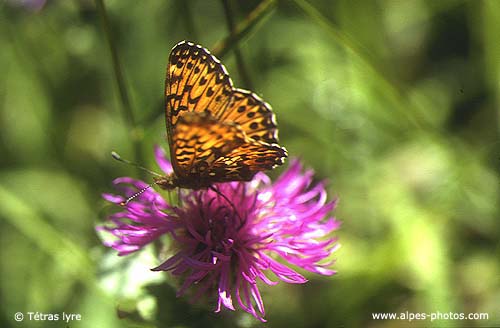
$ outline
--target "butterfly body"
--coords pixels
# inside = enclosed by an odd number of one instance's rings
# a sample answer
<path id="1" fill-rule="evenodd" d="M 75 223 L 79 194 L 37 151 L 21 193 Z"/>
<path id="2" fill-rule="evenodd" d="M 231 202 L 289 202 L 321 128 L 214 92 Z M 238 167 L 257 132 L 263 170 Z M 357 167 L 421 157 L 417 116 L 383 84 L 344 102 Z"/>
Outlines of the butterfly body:
<path id="1" fill-rule="evenodd" d="M 165 88 L 167 133 L 173 170 L 172 174 L 155 179 L 156 184 L 165 189 L 183 188 L 194 189 L 206 189 L 215 183 L 235 181 L 249 181 L 257 172 L 270 169 L 282 164 L 287 155 L 286 149 L 278 145 L 276 120 L 270 106 L 250 91 L 234 88 L 228 73 L 220 61 L 199 45 L 184 41 L 176 45 L 171 52 L 167 69 Z"/>

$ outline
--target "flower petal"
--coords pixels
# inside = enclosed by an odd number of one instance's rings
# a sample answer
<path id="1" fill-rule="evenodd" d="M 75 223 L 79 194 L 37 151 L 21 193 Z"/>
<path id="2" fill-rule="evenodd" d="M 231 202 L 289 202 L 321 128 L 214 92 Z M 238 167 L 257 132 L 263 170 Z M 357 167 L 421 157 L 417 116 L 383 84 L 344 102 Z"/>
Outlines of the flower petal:
<path id="1" fill-rule="evenodd" d="M 154 150 L 155 156 L 157 163 L 162 170 L 163 171 L 167 174 L 169 174 L 173 173 L 173 168 L 171 162 L 166 158 L 166 154 L 163 148 L 159 146 L 155 146 Z"/>

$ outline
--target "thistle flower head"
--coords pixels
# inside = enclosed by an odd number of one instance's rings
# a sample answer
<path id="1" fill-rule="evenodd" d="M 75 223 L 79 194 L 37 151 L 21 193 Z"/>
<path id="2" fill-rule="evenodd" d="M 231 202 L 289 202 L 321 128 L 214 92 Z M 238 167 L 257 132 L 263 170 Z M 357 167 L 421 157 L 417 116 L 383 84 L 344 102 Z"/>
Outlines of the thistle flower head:
<path id="1" fill-rule="evenodd" d="M 123 211 L 109 216 L 110 224 L 98 228 L 114 235 L 118 239 L 105 245 L 115 248 L 121 256 L 136 251 L 166 233 L 172 238 L 175 250 L 171 257 L 152 270 L 169 272 L 180 279 L 181 284 L 177 294 L 182 295 L 191 289 L 194 302 L 204 295 L 217 296 L 217 313 L 223 306 L 234 311 L 236 305 L 264 322 L 264 306 L 258 286 L 258 281 L 271 285 L 277 284 L 280 280 L 289 283 L 304 283 L 308 280 L 293 267 L 324 275 L 332 275 L 330 255 L 339 247 L 331 233 L 339 227 L 339 222 L 328 215 L 335 208 L 335 201 L 328 202 L 324 183 L 313 184 L 313 174 L 311 170 L 303 172 L 303 168 L 298 160 L 293 160 L 288 169 L 273 184 L 267 175 L 259 172 L 250 182 L 234 182 L 217 184 L 207 190 L 180 190 L 180 206 L 176 207 L 169 205 L 160 194 L 150 189 L 132 200 L 125 206 Z M 114 182 L 121 191 L 121 195 L 104 194 L 105 200 L 118 204 L 138 190 L 147 186 L 144 182 L 128 178 L 119 178 Z M 173 171 L 161 148 L 156 148 L 156 157 L 160 166 L 167 174 Z"/>

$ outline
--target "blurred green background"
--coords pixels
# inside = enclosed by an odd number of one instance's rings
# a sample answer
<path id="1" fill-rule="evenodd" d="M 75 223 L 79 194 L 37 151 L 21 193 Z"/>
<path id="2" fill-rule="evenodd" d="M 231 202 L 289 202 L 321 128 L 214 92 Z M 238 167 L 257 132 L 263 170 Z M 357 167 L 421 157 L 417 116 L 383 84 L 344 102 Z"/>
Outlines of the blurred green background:
<path id="1" fill-rule="evenodd" d="M 148 269 L 159 263 L 149 250 L 129 257 L 117 257 L 115 251 L 103 247 L 93 227 L 111 211 L 99 194 L 112 191 L 111 179 L 121 176 L 142 177 L 137 170 L 111 160 L 111 150 L 156 170 L 152 151 L 154 143 L 166 146 L 163 112 L 164 73 L 170 48 L 184 38 L 206 46 L 221 57 L 237 86 L 252 89 L 272 105 L 278 119 L 281 143 L 316 171 L 318 179 L 328 179 L 330 197 L 341 198 L 334 215 L 344 222 L 338 233 L 342 247 L 336 254 L 338 275 L 327 278 L 308 274 L 309 284 L 262 287 L 269 327 L 301 327 L 500 326 L 500 250 L 499 197 L 500 143 L 500 1 L 348 1 L 306 0 L 284 1 L 157 1 L 104 0 L 107 17 L 97 1 L 4 0 L 0 6 L 0 70 L 0 195 L 1 327 L 64 327 L 63 322 L 14 322 L 15 312 L 80 313 L 84 320 L 70 323 L 70 327 L 191 327 L 200 326 L 255 327 L 264 325 L 243 312 L 214 314 L 211 307 L 188 305 L 184 298 L 176 299 L 167 275 L 153 274 Z M 488 312 L 490 320 L 406 321 L 372 320 L 371 312 Z M 116 51 L 116 61 L 111 58 L 110 43 Z M 236 64 L 238 50 L 243 64 Z M 139 323 L 142 315 L 150 323 Z"/>

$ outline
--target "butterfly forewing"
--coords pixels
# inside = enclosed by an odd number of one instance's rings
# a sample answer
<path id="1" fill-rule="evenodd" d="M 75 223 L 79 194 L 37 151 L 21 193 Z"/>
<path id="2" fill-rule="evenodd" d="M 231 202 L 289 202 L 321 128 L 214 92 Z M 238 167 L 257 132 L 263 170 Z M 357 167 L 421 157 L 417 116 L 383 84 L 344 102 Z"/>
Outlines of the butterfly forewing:
<path id="1" fill-rule="evenodd" d="M 201 112 L 208 111 L 214 116 L 224 111 L 228 104 L 231 98 L 233 89 L 231 80 L 224 67 L 221 63 L 204 48 L 186 42 L 182 42 L 173 49 L 170 56 L 165 87 L 167 124 L 175 125 L 179 117 L 185 112 Z"/>

